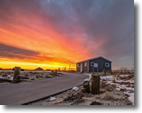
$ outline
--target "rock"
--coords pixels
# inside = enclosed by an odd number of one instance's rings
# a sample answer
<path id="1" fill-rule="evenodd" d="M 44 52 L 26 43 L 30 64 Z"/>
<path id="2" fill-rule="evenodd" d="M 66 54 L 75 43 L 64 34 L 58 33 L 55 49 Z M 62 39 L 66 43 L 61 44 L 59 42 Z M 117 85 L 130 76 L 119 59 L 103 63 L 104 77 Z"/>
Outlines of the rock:
<path id="1" fill-rule="evenodd" d="M 13 82 L 11 80 L 5 79 L 0 78 L 0 82 Z"/>
<path id="2" fill-rule="evenodd" d="M 84 102 L 85 100 L 81 98 L 82 99 L 76 99 L 69 105 L 78 105 L 80 103 Z"/>
<path id="3" fill-rule="evenodd" d="M 30 80 L 35 80 L 35 78 L 31 78 Z"/>
<path id="4" fill-rule="evenodd" d="M 3 74 L 2 77 L 7 77 L 7 74 Z"/>
<path id="5" fill-rule="evenodd" d="M 30 79 L 26 76 L 21 76 L 21 79 Z"/>
<path id="6" fill-rule="evenodd" d="M 83 96 L 84 95 L 82 91 L 80 90 L 76 91 L 74 93 L 74 91 L 68 94 L 64 99 L 64 101 L 71 101 L 77 99 L 81 99 Z"/>
<path id="7" fill-rule="evenodd" d="M 87 81 L 84 81 L 83 86 L 83 92 L 88 93 L 90 93 L 90 84 L 89 83 L 91 82 Z"/>
<path id="8" fill-rule="evenodd" d="M 53 78 L 53 76 L 51 75 L 46 75 L 45 78 Z"/>
<path id="9" fill-rule="evenodd" d="M 41 76 L 40 74 L 40 78 L 43 78 L 42 74 Z"/>
<path id="10" fill-rule="evenodd" d="M 40 75 L 36 75 L 36 78 L 39 79 Z"/>
<path id="11" fill-rule="evenodd" d="M 58 75 L 65 75 L 62 73 L 58 73 Z"/>
<path id="12" fill-rule="evenodd" d="M 115 88 L 113 86 L 109 86 L 105 88 L 107 92 L 108 91 L 113 91 Z"/>
<path id="13" fill-rule="evenodd" d="M 89 104 L 92 105 L 102 105 L 102 103 L 94 101 L 93 101 Z"/>
<path id="14" fill-rule="evenodd" d="M 25 74 L 25 76 L 30 76 L 27 74 Z"/>
<path id="15" fill-rule="evenodd" d="M 77 87 L 73 87 L 72 90 L 74 91 L 78 91 L 80 89 Z"/>
<path id="16" fill-rule="evenodd" d="M 120 91 L 126 91 L 126 89 L 125 88 L 121 88 Z"/>

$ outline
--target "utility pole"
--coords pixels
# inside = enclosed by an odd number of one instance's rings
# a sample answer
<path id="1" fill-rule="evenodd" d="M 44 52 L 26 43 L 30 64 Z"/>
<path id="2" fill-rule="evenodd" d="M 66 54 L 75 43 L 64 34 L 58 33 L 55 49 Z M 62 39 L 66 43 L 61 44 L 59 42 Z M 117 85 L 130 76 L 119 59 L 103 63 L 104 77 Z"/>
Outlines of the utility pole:
<path id="1" fill-rule="evenodd" d="M 70 70 L 71 64 L 69 64 L 69 72 Z"/>
<path id="2" fill-rule="evenodd" d="M 65 72 L 66 70 L 66 65 L 65 67 Z"/>
<path id="3" fill-rule="evenodd" d="M 94 61 L 93 63 L 93 74 L 94 72 Z"/>

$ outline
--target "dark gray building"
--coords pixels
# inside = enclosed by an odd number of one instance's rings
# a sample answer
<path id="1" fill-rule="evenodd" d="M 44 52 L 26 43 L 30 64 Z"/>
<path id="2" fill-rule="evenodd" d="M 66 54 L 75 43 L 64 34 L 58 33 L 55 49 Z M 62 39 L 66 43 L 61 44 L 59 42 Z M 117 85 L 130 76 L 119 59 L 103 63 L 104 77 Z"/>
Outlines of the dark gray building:
<path id="1" fill-rule="evenodd" d="M 108 60 L 102 57 L 96 57 L 98 58 L 89 59 L 84 61 L 78 62 L 76 64 L 76 71 L 79 72 L 94 72 L 92 71 L 97 72 L 98 69 L 98 72 L 102 72 L 104 68 L 106 71 L 111 70 L 111 61 Z"/>

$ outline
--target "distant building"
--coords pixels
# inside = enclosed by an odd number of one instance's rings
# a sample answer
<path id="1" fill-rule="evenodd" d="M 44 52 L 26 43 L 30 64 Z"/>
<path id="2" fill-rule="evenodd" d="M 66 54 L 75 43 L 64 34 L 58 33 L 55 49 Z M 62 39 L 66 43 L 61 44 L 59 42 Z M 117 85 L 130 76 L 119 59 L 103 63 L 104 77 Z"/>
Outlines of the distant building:
<path id="1" fill-rule="evenodd" d="M 43 69 L 39 67 L 34 70 L 40 71 L 44 70 Z"/>
<path id="2" fill-rule="evenodd" d="M 77 62 L 76 65 L 76 71 L 79 72 L 98 72 L 96 71 L 100 72 L 103 72 L 103 69 L 107 70 L 105 71 L 111 70 L 111 61 L 108 60 L 102 57 L 98 57 L 96 58 L 90 59 L 83 61 Z"/>

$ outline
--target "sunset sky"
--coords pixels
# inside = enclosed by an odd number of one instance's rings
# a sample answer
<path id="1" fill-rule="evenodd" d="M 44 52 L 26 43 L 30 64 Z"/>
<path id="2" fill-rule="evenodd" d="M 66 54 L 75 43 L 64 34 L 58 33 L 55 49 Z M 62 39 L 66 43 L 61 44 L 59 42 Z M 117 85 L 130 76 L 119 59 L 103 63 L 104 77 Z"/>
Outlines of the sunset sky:
<path id="1" fill-rule="evenodd" d="M 130 69 L 134 66 L 134 0 L 0 0 L 0 68 L 12 68 L 16 66 L 19 66 L 25 69 L 34 69 L 38 67 L 41 67 L 45 69 L 55 69 L 61 67 L 67 66 L 71 63 L 71 67 L 75 69 L 75 63 L 79 61 L 100 56 L 112 61 L 112 68 L 116 69 L 120 67 L 126 67 Z"/>

